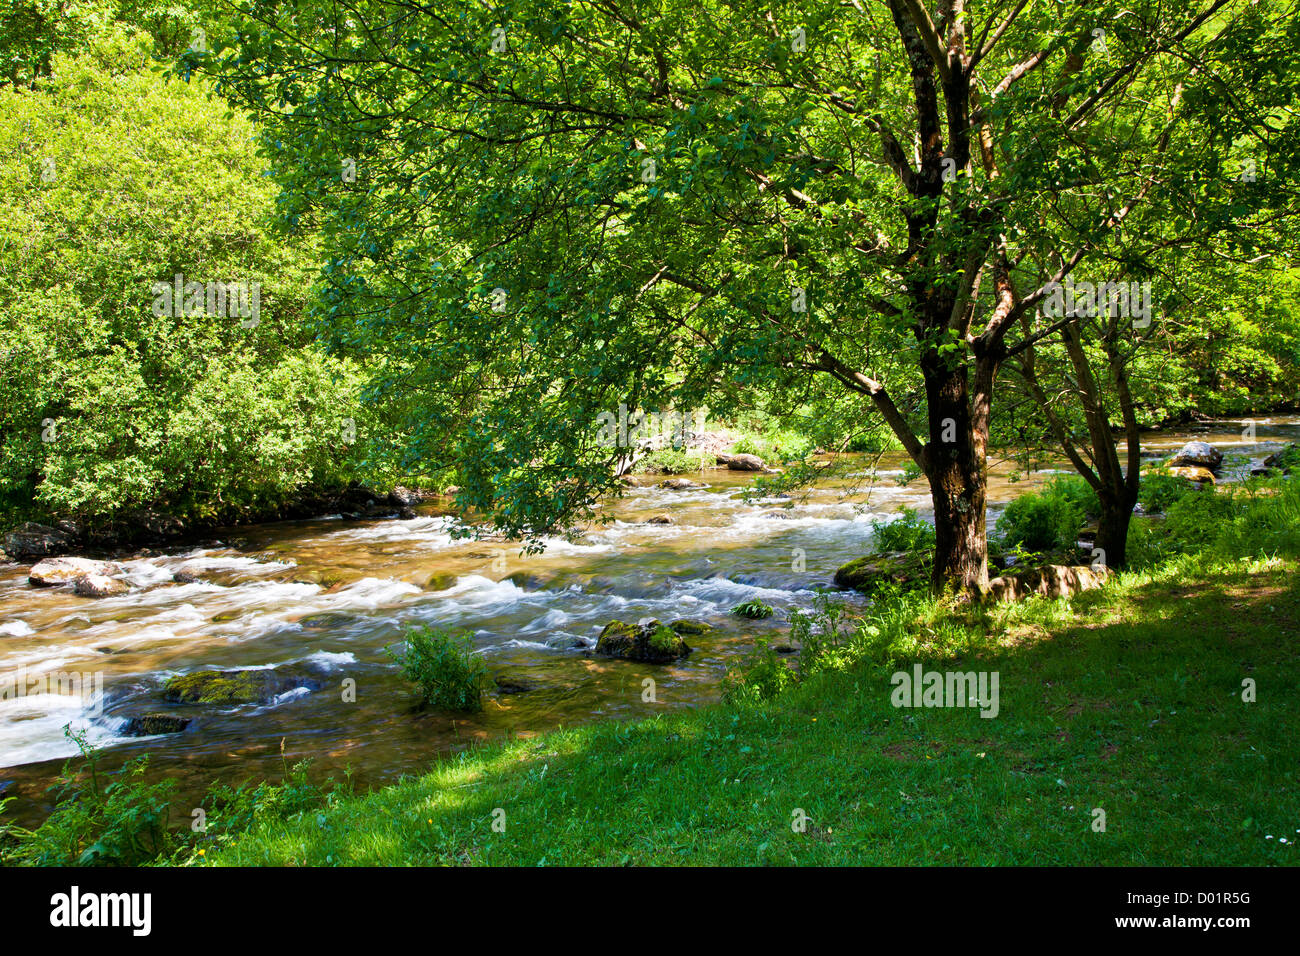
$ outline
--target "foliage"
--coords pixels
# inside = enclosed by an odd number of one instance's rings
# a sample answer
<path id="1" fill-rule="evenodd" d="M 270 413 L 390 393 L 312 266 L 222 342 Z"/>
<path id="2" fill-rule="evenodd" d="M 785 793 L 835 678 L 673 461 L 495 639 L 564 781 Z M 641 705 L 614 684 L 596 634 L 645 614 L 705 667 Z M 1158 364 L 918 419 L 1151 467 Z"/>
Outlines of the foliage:
<path id="1" fill-rule="evenodd" d="M 1138 499 L 1144 511 L 1148 513 L 1159 513 L 1167 511 L 1171 505 L 1190 493 L 1197 493 L 1200 489 L 1199 484 L 1186 478 L 1163 471 L 1154 470 L 1142 474 Z"/>
<path id="2" fill-rule="evenodd" d="M 684 449 L 665 448 L 653 452 L 637 462 L 635 471 L 639 472 L 662 473 L 672 475 L 700 471 L 707 463 L 712 464 L 712 456 L 705 456 L 700 453 Z"/>
<path id="3" fill-rule="evenodd" d="M 480 655 L 475 654 L 468 636 L 430 627 L 420 627 L 409 630 L 405 643 L 398 649 L 388 648 L 390 656 L 400 667 L 405 677 L 419 686 L 423 701 L 433 707 L 459 711 L 479 711 L 482 706 L 482 697 L 490 680 L 487 664 Z"/>
<path id="4" fill-rule="evenodd" d="M 9 863 L 43 866 L 132 866 L 149 862 L 173 850 L 177 838 L 168 830 L 169 802 L 176 785 L 174 779 L 151 784 L 144 781 L 148 763 L 147 755 L 128 761 L 118 773 L 104 775 L 97 765 L 101 753 L 87 743 L 84 735 L 65 727 L 65 734 L 79 747 L 89 779 L 83 783 L 68 761 L 64 766 L 59 783 L 55 786 L 56 808 L 36 832 L 9 827 L 18 844 L 7 851 Z"/>
<path id="5" fill-rule="evenodd" d="M 352 360 L 325 356 L 303 316 L 314 266 L 311 242 L 272 230 L 273 187 L 261 177 L 253 124 L 225 110 L 200 81 L 169 81 L 149 67 L 147 36 L 113 24 L 90 37 L 77 56 L 55 52 L 53 75 L 30 90 L 0 87 L 0 177 L 19 186 L 0 193 L 0 341 L 0 519 L 30 515 L 108 518 L 145 507 L 209 521 L 230 520 L 276 504 L 303 486 L 336 487 L 351 481 L 374 420 L 358 406 L 362 370 Z M 197 282 L 240 282 L 261 287 L 258 317 L 156 312 L 154 282 L 171 282 L 176 274 Z"/>
<path id="6" fill-rule="evenodd" d="M 724 700 L 733 705 L 750 705 L 773 699 L 783 691 L 797 682 L 797 674 L 773 648 L 769 638 L 759 637 L 750 652 L 736 665 L 728 668 L 723 680 L 721 692 Z"/>
<path id="7" fill-rule="evenodd" d="M 733 615 L 750 619 L 764 619 L 772 616 L 774 612 L 772 607 L 759 601 L 755 600 L 738 604 L 730 610 Z"/>
<path id="8" fill-rule="evenodd" d="M 1029 552 L 1041 552 L 1059 548 L 1073 548 L 1085 515 L 1098 513 L 1101 509 L 1096 494 L 1084 480 L 1076 476 L 1055 476 L 1046 482 L 1039 491 L 1023 494 L 1013 499 L 998 518 L 996 529 L 1002 539 L 1002 546 L 1007 549 L 1020 548 Z"/>
<path id="9" fill-rule="evenodd" d="M 890 520 L 876 520 L 871 523 L 872 534 L 877 551 L 920 551 L 933 550 L 935 543 L 935 529 L 930 523 L 919 517 L 915 509 L 904 507 L 899 509 L 899 516 Z"/>

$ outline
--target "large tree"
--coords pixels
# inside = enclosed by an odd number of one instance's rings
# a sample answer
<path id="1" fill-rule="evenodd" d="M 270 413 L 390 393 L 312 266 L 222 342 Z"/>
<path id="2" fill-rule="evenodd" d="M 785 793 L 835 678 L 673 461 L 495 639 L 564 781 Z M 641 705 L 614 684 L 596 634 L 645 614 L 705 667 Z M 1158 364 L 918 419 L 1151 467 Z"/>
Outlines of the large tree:
<path id="1" fill-rule="evenodd" d="M 238 33 L 186 67 L 215 73 L 228 97 L 261 116 L 284 217 L 294 226 L 319 228 L 330 246 L 323 309 L 337 346 L 387 354 L 393 385 L 421 398 L 410 455 L 459 470 L 462 502 L 491 515 L 506 532 L 532 536 L 581 516 L 614 484 L 610 464 L 621 452 L 599 442 L 595 416 L 620 406 L 725 411 L 745 389 L 794 387 L 806 376 L 826 376 L 872 405 L 930 481 L 936 528 L 935 585 L 980 588 L 986 582 L 985 467 L 996 378 L 1003 363 L 1069 323 L 1026 321 L 1063 281 L 1120 234 L 1130 253 L 1145 237 L 1123 232 L 1131 213 L 1186 169 L 1165 164 L 1170 139 L 1241 49 L 1226 39 L 1235 15 L 1278 26 L 1250 0 L 1087 2 L 719 2 L 422 3 L 406 0 L 255 1 L 241 8 Z"/>

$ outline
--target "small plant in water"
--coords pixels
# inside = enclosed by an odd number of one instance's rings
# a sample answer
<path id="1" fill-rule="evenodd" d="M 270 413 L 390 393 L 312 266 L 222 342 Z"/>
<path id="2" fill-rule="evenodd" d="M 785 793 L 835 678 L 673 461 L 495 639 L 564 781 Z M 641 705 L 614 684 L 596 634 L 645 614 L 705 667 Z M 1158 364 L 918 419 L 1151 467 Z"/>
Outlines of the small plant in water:
<path id="1" fill-rule="evenodd" d="M 483 659 L 475 654 L 467 636 L 458 636 L 446 630 L 425 627 L 412 629 L 399 649 L 390 646 L 385 649 L 402 670 L 405 677 L 418 685 L 424 702 L 433 707 L 462 711 L 479 711 L 482 707 L 482 696 L 489 682 L 488 666 Z"/>
<path id="2" fill-rule="evenodd" d="M 751 601 L 737 605 L 730 610 L 732 614 L 750 619 L 764 619 L 772 616 L 773 608 L 758 601 Z"/>

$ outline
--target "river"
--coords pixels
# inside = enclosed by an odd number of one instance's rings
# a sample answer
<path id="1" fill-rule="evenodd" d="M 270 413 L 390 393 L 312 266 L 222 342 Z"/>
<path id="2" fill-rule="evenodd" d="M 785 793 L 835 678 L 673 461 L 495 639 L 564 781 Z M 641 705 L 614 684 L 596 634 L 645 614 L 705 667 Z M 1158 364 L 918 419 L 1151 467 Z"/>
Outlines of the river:
<path id="1" fill-rule="evenodd" d="M 715 700 L 728 661 L 749 648 L 755 635 L 782 632 L 793 609 L 807 607 L 838 566 L 872 550 L 871 522 L 906 505 L 928 514 L 928 490 L 921 479 L 899 488 L 901 455 L 853 456 L 848 475 L 822 481 L 804 496 L 746 502 L 740 494 L 754 476 L 717 469 L 686 476 L 709 486 L 680 492 L 651 486 L 654 476 L 605 509 L 611 521 L 591 526 L 575 540 L 552 539 L 544 554 L 524 557 L 508 542 L 453 540 L 447 515 L 428 505 L 414 518 L 349 521 L 334 517 L 235 528 L 186 545 L 119 558 L 133 592 L 99 600 L 74 596 L 69 588 L 33 588 L 26 583 L 29 564 L 0 567 L 0 676 L 77 674 L 104 694 L 30 693 L 0 701 L 0 795 L 17 797 L 11 813 L 29 823 L 50 809 L 45 789 L 75 749 L 62 730 L 69 723 L 105 751 L 108 768 L 147 752 L 154 775 L 177 777 L 182 798 L 196 800 L 209 783 L 279 778 L 286 762 L 312 757 L 313 776 L 338 775 L 348 766 L 362 789 L 420 772 L 433 759 L 479 742 L 598 719 L 638 717 Z M 482 713 L 464 716 L 422 709 L 383 649 L 417 623 L 464 629 L 513 692 L 490 694 Z M 195 719 L 182 733 L 140 738 L 123 735 L 129 716 L 164 709 L 160 686 L 171 675 L 206 669 L 272 668 L 305 681 L 264 706 L 176 708 Z M 695 651 L 677 665 L 657 666 L 598 658 L 590 651 L 603 624 L 647 617 L 697 619 L 717 626 L 713 636 L 687 639 Z M 1242 422 L 1223 422 L 1207 429 L 1153 432 L 1143 438 L 1144 455 L 1165 454 L 1196 437 L 1231 453 L 1260 457 L 1300 435 L 1300 415 L 1257 419 L 1255 442 L 1242 438 Z M 1013 483 L 1008 462 L 990 464 L 990 528 L 1004 503 L 1065 467 L 1059 463 Z M 778 611 L 769 621 L 746 621 L 728 614 L 731 606 L 760 599 Z M 175 583 L 171 576 L 183 566 L 198 574 L 196 583 Z M 643 702 L 642 679 L 655 678 L 655 702 Z M 645 519 L 666 512 L 674 524 L 648 524 Z"/>

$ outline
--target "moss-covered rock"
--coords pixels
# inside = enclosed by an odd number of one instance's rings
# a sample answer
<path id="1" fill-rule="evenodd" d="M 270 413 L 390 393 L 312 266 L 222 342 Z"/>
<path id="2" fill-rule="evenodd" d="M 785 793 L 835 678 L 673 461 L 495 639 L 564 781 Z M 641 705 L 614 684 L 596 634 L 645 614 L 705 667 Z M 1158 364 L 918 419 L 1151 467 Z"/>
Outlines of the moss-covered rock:
<path id="1" fill-rule="evenodd" d="M 646 663 L 663 664 L 684 658 L 691 653 L 691 649 L 682 638 L 678 626 L 694 622 L 676 622 L 672 625 L 665 625 L 655 619 L 638 624 L 630 624 L 620 621 L 612 621 L 604 627 L 597 641 L 596 652 L 603 655 Z"/>
<path id="2" fill-rule="evenodd" d="M 888 552 L 867 556 L 845 564 L 836 571 L 833 581 L 838 587 L 856 590 L 869 595 L 884 585 L 895 585 L 906 588 L 928 586 L 933 562 L 932 553 L 927 552 Z"/>
<path id="3" fill-rule="evenodd" d="M 298 687 L 306 687 L 312 690 L 319 689 L 320 682 L 311 678 L 281 675 L 272 670 L 204 670 L 169 678 L 163 689 L 163 697 L 167 702 L 185 704 L 219 704 L 232 705 L 258 703 L 268 703 L 281 694 Z"/>
<path id="4" fill-rule="evenodd" d="M 191 722 L 192 718 L 166 713 L 149 713 L 131 718 L 123 729 L 123 735 L 132 737 L 161 735 L 182 732 Z"/>

